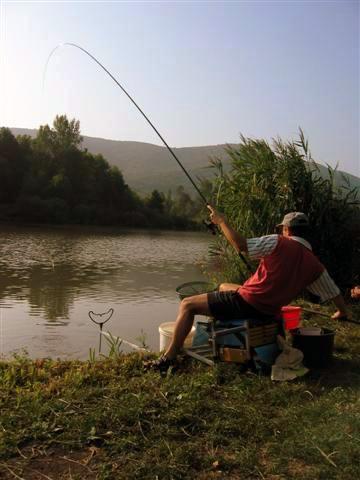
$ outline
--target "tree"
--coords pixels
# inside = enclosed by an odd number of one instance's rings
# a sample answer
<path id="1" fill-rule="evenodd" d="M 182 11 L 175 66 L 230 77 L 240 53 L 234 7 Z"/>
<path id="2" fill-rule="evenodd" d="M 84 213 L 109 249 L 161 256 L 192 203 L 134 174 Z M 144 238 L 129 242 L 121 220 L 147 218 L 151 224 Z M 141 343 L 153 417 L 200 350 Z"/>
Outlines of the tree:
<path id="1" fill-rule="evenodd" d="M 25 153 L 12 133 L 9 128 L 0 128 L 0 167 L 1 177 L 0 200 L 1 203 L 13 203 L 15 200 L 22 186 L 25 169 Z"/>
<path id="2" fill-rule="evenodd" d="M 116 166 L 111 166 L 101 154 L 94 155 L 81 148 L 82 137 L 80 133 L 80 122 L 74 119 L 70 120 L 64 115 L 57 115 L 52 126 L 46 125 L 41 126 L 34 141 L 28 136 L 14 137 L 9 129 L 4 128 L 0 129 L 0 176 L 2 183 L 0 190 L 1 218 L 15 218 L 28 221 L 64 223 L 65 222 L 140 226 L 172 228 L 185 228 L 194 227 L 191 217 L 192 200 L 182 189 L 177 195 L 178 207 L 174 209 L 174 204 L 171 194 L 167 196 L 155 189 L 145 201 L 131 190 L 126 183 L 120 170 Z"/>
<path id="3" fill-rule="evenodd" d="M 146 201 L 146 205 L 150 208 L 159 212 L 162 213 L 164 212 L 165 204 L 165 198 L 164 194 L 155 189 L 156 190 L 153 190 L 150 196 Z"/>
<path id="4" fill-rule="evenodd" d="M 48 125 L 40 126 L 36 139 L 36 144 L 39 149 L 47 153 L 53 157 L 55 157 L 70 150 L 75 150 L 79 148 L 83 140 L 83 138 L 80 133 L 80 122 L 74 119 L 70 120 L 64 115 L 57 115 L 53 123 L 53 127 L 51 129 Z"/>
<path id="5" fill-rule="evenodd" d="M 182 185 L 177 188 L 175 194 L 173 212 L 178 216 L 186 217 L 189 219 L 193 218 L 196 212 L 196 207 L 194 202 L 190 195 L 186 191 Z"/>
<path id="6" fill-rule="evenodd" d="M 15 137 L 9 128 L 2 127 L 0 130 L 0 152 L 1 156 L 10 160 L 15 160 L 19 153 L 19 145 Z"/>
<path id="7" fill-rule="evenodd" d="M 55 140 L 56 145 L 59 149 L 66 150 L 73 148 L 75 149 L 80 147 L 83 140 L 83 138 L 80 133 L 80 121 L 73 119 L 69 121 L 65 115 L 57 115 L 53 123 L 53 129 Z"/>

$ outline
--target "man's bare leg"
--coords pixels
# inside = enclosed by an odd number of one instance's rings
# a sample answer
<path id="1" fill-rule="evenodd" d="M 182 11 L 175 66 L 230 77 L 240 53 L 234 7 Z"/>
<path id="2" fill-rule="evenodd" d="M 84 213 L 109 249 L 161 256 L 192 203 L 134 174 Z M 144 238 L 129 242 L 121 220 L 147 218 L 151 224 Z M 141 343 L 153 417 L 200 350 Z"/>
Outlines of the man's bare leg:
<path id="1" fill-rule="evenodd" d="M 207 294 L 201 294 L 196 296 L 188 297 L 181 301 L 174 332 L 172 340 L 170 345 L 165 353 L 165 357 L 171 360 L 176 358 L 177 355 L 183 346 L 185 340 L 190 331 L 194 321 L 195 314 L 209 315 L 211 314 L 209 308 Z"/>
<path id="2" fill-rule="evenodd" d="M 242 285 L 238 284 L 228 283 L 224 283 L 219 285 L 219 291 L 236 291 Z"/>

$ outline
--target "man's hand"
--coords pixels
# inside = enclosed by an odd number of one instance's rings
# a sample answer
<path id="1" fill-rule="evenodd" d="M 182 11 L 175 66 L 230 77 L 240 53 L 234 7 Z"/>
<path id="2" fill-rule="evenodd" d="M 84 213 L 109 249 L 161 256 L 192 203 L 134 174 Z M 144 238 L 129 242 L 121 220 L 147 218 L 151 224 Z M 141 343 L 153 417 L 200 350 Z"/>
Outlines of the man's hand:
<path id="1" fill-rule="evenodd" d="M 360 299 L 360 286 L 356 286 L 352 289 L 351 290 L 351 297 L 354 299 Z"/>
<path id="2" fill-rule="evenodd" d="M 232 229 L 228 224 L 225 218 L 214 209 L 211 205 L 207 205 L 207 207 L 210 211 L 210 219 L 214 224 L 219 226 L 222 232 L 228 241 L 235 249 L 238 253 L 243 252 L 247 253 L 247 243 L 246 238 L 239 233 Z"/>
<path id="3" fill-rule="evenodd" d="M 348 310 L 344 301 L 344 299 L 341 294 L 340 294 L 335 297 L 332 300 L 334 303 L 338 310 L 330 317 L 334 320 L 351 319 L 351 314 Z"/>
<path id="4" fill-rule="evenodd" d="M 225 218 L 214 209 L 211 205 L 207 205 L 207 207 L 210 211 L 210 218 L 213 224 L 214 223 L 216 225 L 220 225 L 220 224 L 225 222 Z"/>

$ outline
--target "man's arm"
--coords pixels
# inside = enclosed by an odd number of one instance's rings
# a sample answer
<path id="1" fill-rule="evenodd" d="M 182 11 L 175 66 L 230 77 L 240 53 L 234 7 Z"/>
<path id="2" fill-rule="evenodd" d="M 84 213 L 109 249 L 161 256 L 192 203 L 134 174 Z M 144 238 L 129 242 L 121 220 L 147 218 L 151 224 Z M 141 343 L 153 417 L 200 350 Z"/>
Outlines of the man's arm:
<path id="1" fill-rule="evenodd" d="M 231 245 L 234 247 L 236 251 L 241 252 L 247 253 L 248 248 L 247 247 L 247 242 L 245 237 L 244 237 L 229 226 L 224 217 L 220 214 L 212 207 L 208 204 L 207 207 L 210 211 L 210 218 L 212 222 L 220 227 L 224 235 Z"/>
<path id="2" fill-rule="evenodd" d="M 335 319 L 340 319 L 346 317 L 351 318 L 351 313 L 349 312 L 348 311 L 344 301 L 344 299 L 340 293 L 339 295 L 333 298 L 332 301 L 334 303 L 338 310 L 333 314 L 331 318 L 337 320 Z"/>
<path id="3" fill-rule="evenodd" d="M 351 317 L 351 315 L 348 311 L 346 305 L 338 287 L 332 279 L 326 269 L 325 269 L 315 282 L 309 285 L 307 288 L 310 292 L 320 297 L 321 302 L 325 302 L 330 300 L 334 303 L 338 310 L 332 315 L 331 319 L 340 319 L 346 317 Z"/>

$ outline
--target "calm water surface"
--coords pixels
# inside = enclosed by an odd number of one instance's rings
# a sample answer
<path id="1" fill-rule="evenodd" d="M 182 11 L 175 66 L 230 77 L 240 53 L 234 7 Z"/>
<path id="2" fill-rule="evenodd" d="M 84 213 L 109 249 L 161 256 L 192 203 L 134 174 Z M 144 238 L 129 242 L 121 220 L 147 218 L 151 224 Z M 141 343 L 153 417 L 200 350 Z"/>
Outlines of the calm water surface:
<path id="1" fill-rule="evenodd" d="M 210 239 L 208 234 L 175 232 L 116 231 L 108 229 L 17 228 L 0 226 L 0 355 L 8 357 L 13 352 L 20 352 L 24 347 L 31 357 L 76 358 L 87 359 L 90 347 L 97 348 L 99 340 L 98 329 L 88 318 L 89 309 L 99 314 L 114 307 L 114 315 L 104 328 L 114 334 L 136 343 L 143 329 L 149 347 L 156 350 L 159 345 L 158 325 L 167 321 L 174 321 L 179 303 L 175 290 L 179 284 L 194 280 L 203 280 L 198 263 L 205 260 Z"/>

